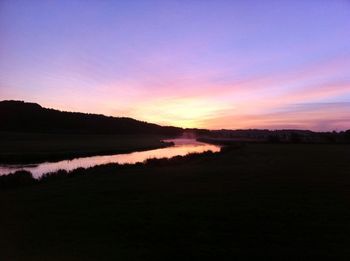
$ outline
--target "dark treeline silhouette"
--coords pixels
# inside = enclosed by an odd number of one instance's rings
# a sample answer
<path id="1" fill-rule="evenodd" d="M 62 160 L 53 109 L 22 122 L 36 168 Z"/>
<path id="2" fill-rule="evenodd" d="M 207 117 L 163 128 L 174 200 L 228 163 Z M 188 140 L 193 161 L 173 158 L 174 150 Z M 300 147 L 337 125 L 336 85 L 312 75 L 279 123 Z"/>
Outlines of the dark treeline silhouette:
<path id="1" fill-rule="evenodd" d="M 0 131 L 15 132 L 36 132 L 40 133 L 81 134 L 148 134 L 167 135 L 174 136 L 183 134 L 186 138 L 219 139 L 225 144 L 236 140 L 245 142 L 294 143 L 350 143 L 350 130 L 338 132 L 315 132 L 308 130 L 275 130 L 259 129 L 225 130 L 227 129 L 218 130 L 196 129 L 197 128 L 185 129 L 168 126 L 162 126 L 125 117 L 114 117 L 95 114 L 91 114 L 75 112 L 66 112 L 53 109 L 43 108 L 39 104 L 20 101 L 0 101 Z"/>
<path id="2" fill-rule="evenodd" d="M 242 130 L 216 130 L 210 131 L 198 130 L 196 131 L 197 135 L 202 141 L 210 143 L 229 145 L 229 144 L 238 142 L 267 143 L 339 143 L 350 143 L 350 130 L 342 131 L 338 132 L 334 131 L 330 132 L 318 132 L 307 130 L 287 129 L 279 130 L 257 129 L 246 129 Z"/>
<path id="3" fill-rule="evenodd" d="M 180 128 L 167 126 L 165 127 L 125 117 L 110 117 L 102 115 L 73 112 L 65 112 L 53 109 L 42 108 L 39 104 L 20 101 L 0 101 L 0 131 L 19 132 L 32 132 L 55 133 L 104 134 L 149 134 L 172 135 L 179 135 L 184 131 Z"/>

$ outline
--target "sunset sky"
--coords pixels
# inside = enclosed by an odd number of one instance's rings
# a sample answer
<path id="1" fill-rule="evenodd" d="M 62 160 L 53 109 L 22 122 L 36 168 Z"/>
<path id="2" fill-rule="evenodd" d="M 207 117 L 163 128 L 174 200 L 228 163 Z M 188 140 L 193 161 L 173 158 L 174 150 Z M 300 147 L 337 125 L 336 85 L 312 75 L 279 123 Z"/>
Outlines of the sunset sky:
<path id="1" fill-rule="evenodd" d="M 185 127 L 200 127 L 216 129 L 259 128 L 281 129 L 286 128 L 321 130 L 339 130 L 350 129 L 350 0 L 270 1 L 208 1 L 191 0 L 185 1 L 116 1 L 100 0 L 70 1 L 37 0 L 0 0 L 0 100 L 22 100 L 39 103 L 43 106 L 62 110 L 98 113 L 115 116 L 126 116 L 155 123 Z"/>

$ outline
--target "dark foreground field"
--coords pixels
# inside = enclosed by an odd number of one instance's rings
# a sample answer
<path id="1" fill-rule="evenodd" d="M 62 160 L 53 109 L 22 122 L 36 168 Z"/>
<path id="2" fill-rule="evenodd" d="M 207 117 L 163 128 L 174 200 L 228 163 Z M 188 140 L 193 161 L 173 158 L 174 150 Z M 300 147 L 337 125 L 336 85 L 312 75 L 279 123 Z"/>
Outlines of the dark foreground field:
<path id="1" fill-rule="evenodd" d="M 161 140 L 165 136 L 155 135 L 141 135 L 137 134 L 131 135 L 110 135 L 96 134 L 58 134 L 20 133 L 0 132 L 0 163 L 33 163 L 45 161 L 54 161 L 84 156 L 101 155 L 119 153 L 126 153 L 141 150 L 153 149 L 167 146 Z"/>
<path id="2" fill-rule="evenodd" d="M 84 174 L 68 178 L 46 180 L 47 182 L 26 187 L 9 189 L 0 192 L 0 260 L 185 260 L 208 257 L 214 260 L 246 260 L 253 257 L 257 260 L 317 260 L 322 257 L 328 260 L 350 260 L 350 145 L 275 145 L 257 144 L 215 155 L 211 154 L 167 161 L 153 161 L 145 166 L 122 168 L 111 165 L 89 169 Z"/>

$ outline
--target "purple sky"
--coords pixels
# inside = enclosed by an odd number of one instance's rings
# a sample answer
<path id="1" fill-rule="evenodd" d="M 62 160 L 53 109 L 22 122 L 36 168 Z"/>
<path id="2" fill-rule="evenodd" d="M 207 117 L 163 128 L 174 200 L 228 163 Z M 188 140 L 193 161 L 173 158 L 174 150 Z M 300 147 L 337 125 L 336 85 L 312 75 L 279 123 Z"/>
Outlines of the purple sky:
<path id="1" fill-rule="evenodd" d="M 72 111 L 93 112 L 116 116 L 126 116 L 162 124 L 189 127 L 222 128 L 293 128 L 319 130 L 337 130 L 350 129 L 350 0 L 270 1 L 118 1 L 94 0 L 74 1 L 0 0 L 0 99 L 12 99 L 39 102 L 42 106 Z"/>

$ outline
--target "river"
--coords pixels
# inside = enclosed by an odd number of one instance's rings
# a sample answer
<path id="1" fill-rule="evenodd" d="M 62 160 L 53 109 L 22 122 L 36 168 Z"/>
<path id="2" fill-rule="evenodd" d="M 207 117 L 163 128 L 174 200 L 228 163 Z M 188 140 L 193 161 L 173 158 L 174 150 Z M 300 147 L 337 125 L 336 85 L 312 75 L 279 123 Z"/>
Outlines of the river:
<path id="1" fill-rule="evenodd" d="M 23 170 L 30 171 L 33 175 L 33 177 L 38 178 L 45 173 L 54 172 L 61 169 L 63 170 L 70 171 L 81 167 L 86 168 L 104 164 L 113 163 L 125 164 L 126 163 L 132 164 L 144 161 L 151 158 L 170 158 L 176 156 L 183 156 L 192 153 L 201 153 L 206 151 L 219 152 L 220 150 L 220 146 L 205 143 L 197 141 L 194 139 L 173 139 L 164 141 L 169 142 L 173 142 L 174 146 L 163 148 L 144 151 L 121 154 L 118 154 L 99 156 L 81 157 L 70 160 L 64 160 L 56 162 L 45 162 L 36 164 L 16 165 L 12 164 L 0 165 L 0 175 L 4 175 L 15 172 L 19 170 Z"/>

